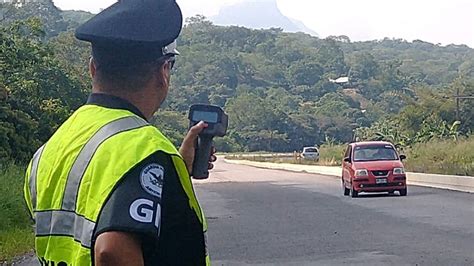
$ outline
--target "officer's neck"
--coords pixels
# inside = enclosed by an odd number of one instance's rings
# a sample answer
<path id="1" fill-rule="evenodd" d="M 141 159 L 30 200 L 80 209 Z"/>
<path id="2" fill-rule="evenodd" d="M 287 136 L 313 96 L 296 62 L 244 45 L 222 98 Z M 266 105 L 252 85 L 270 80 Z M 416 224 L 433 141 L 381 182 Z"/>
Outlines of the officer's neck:
<path id="1" fill-rule="evenodd" d="M 158 97 L 156 94 L 156 90 L 146 88 L 136 91 L 122 91 L 124 90 L 116 91 L 108 91 L 110 90 L 105 91 L 100 89 L 101 88 L 94 87 L 92 92 L 97 93 L 111 95 L 118 97 L 127 101 L 136 107 L 145 117 L 149 121 L 153 117 L 154 113 L 158 110 L 160 103 L 161 102 L 157 101 Z"/>

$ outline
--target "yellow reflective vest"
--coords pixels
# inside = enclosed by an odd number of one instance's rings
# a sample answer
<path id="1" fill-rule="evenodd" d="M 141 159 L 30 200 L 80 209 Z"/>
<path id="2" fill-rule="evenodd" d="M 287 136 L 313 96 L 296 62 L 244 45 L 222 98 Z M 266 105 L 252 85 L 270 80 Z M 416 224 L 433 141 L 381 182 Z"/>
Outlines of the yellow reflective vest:
<path id="1" fill-rule="evenodd" d="M 182 186 L 189 200 L 189 206 L 193 209 L 202 225 L 206 241 L 207 223 L 194 193 L 190 177 L 183 160 L 176 148 L 159 130 L 140 117 L 127 110 L 113 109 L 92 105 L 85 105 L 77 110 L 35 154 L 27 169 L 24 193 L 28 208 L 35 222 L 35 240 L 36 254 L 43 263 L 54 263 L 54 265 L 92 265 L 91 251 L 93 234 L 101 209 L 118 182 L 136 165 L 149 156 L 159 151 L 165 152 L 171 156 Z M 210 262 L 206 246 L 206 261 L 209 266 Z"/>

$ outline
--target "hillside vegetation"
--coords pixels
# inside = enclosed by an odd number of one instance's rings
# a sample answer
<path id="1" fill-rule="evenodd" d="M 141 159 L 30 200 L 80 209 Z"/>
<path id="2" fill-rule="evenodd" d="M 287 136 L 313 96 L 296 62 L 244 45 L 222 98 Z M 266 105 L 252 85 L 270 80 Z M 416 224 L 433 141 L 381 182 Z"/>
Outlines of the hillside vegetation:
<path id="1" fill-rule="evenodd" d="M 0 265 L 5 260 L 11 259 L 16 255 L 22 254 L 32 250 L 34 242 L 34 236 L 32 223 L 27 210 L 25 202 L 22 197 L 23 193 L 23 183 L 24 169 L 20 167 L 10 165 L 8 166 L 0 166 L 0 253 Z"/>
<path id="2" fill-rule="evenodd" d="M 229 135 L 216 141 L 220 151 L 293 151 L 307 145 L 318 145 L 328 142 L 344 143 L 356 139 L 385 139 L 393 141 L 402 148 L 437 139 L 455 140 L 469 137 L 474 127 L 474 100 L 461 100 L 457 118 L 455 101 L 452 96 L 457 92 L 462 95 L 474 95 L 474 49 L 461 45 L 442 46 L 420 41 L 409 42 L 396 39 L 386 39 L 367 42 L 351 42 L 345 35 L 321 39 L 301 33 L 283 33 L 281 29 L 253 30 L 241 27 L 224 27 L 214 25 L 204 17 L 196 16 L 188 20 L 178 41 L 180 53 L 172 78 L 172 87 L 165 105 L 156 115 L 155 124 L 178 145 L 187 127 L 186 112 L 192 103 L 209 103 L 225 107 L 230 117 Z M 84 102 L 90 90 L 87 62 L 90 55 L 88 45 L 77 41 L 73 38 L 74 18 L 78 24 L 88 16 L 84 13 L 62 12 L 47 2 L 34 5 L 43 5 L 39 14 L 35 11 L 38 6 L 16 8 L 9 6 L 9 19 L 2 21 L 0 37 L 0 63 L 3 70 L 0 75 L 1 122 L 0 127 L 0 154 L 15 161 L 26 161 L 41 143 L 45 141 L 65 118 Z M 349 83 L 338 84 L 331 81 L 341 77 L 349 77 Z"/>
<path id="3" fill-rule="evenodd" d="M 472 174 L 474 114 L 474 100 L 459 100 L 458 113 L 453 95 L 474 95 L 474 50 L 464 45 L 442 46 L 421 41 L 409 42 L 397 39 L 387 39 L 364 42 L 351 42 L 346 36 L 337 36 L 321 39 L 301 33 L 284 33 L 281 29 L 253 30 L 241 27 L 223 27 L 214 25 L 201 15 L 188 20 L 178 41 L 181 54 L 172 75 L 172 86 L 168 99 L 152 122 L 178 146 L 188 126 L 186 113 L 190 105 L 197 103 L 208 103 L 224 107 L 230 117 L 230 127 L 227 137 L 216 139 L 217 150 L 225 152 L 252 151 L 292 152 L 308 145 L 323 145 L 323 158 L 329 164 L 339 163 L 342 144 L 354 140 L 389 140 L 408 153 L 407 165 L 411 170 L 458 174 Z M 73 29 L 92 15 L 82 12 L 64 12 L 56 8 L 51 0 L 36 3 L 28 3 L 20 8 L 13 5 L 0 4 L 0 185 L 0 262 L 31 249 L 32 235 L 22 198 L 23 169 L 35 150 L 48 139 L 63 121 L 86 100 L 91 88 L 87 67 L 90 54 L 89 45 L 73 39 Z M 349 82 L 342 84 L 334 83 L 339 77 L 349 77 Z"/>

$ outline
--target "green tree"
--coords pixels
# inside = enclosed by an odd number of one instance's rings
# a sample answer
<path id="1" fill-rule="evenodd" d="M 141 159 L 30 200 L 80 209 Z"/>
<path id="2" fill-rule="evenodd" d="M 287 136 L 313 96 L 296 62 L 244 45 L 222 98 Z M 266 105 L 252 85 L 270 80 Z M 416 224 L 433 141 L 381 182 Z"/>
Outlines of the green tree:
<path id="1" fill-rule="evenodd" d="M 35 17 L 39 19 L 43 27 L 45 35 L 41 37 L 51 37 L 56 36 L 60 33 L 67 30 L 69 26 L 68 22 L 63 19 L 61 12 L 54 4 L 52 0 L 37 1 L 31 2 L 27 2 L 19 0 L 16 0 L 11 3 L 6 3 L 0 4 L 0 12 L 3 14 L 3 18 L 0 18 L 3 24 L 14 23 L 12 22 L 26 20 Z"/>
<path id="2" fill-rule="evenodd" d="M 51 47 L 42 42 L 44 36 L 41 23 L 38 19 L 33 18 L 23 21 L 14 22 L 0 30 L 0 66 L 2 70 L 0 74 L 0 88 L 2 88 L 2 107 L 0 111 L 1 123 L 0 122 L 3 154 L 9 154 L 10 158 L 16 161 L 24 161 L 30 158 L 34 150 L 38 148 L 39 144 L 45 142 L 57 128 L 68 116 L 71 112 L 84 102 L 85 96 L 84 92 L 77 80 L 71 80 L 68 74 L 54 57 Z"/>

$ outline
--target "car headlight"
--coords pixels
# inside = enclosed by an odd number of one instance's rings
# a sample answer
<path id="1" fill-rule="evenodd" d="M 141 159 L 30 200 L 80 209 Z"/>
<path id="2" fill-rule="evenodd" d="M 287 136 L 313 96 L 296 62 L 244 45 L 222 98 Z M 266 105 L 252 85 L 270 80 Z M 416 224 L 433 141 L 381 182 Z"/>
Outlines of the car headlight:
<path id="1" fill-rule="evenodd" d="M 406 174 L 405 173 L 405 172 L 404 168 L 400 167 L 402 168 L 394 168 L 393 170 L 393 174 L 398 175 Z"/>
<path id="2" fill-rule="evenodd" d="M 368 170 L 366 169 L 360 169 L 355 171 L 355 176 L 358 177 L 364 177 L 368 176 Z"/>

